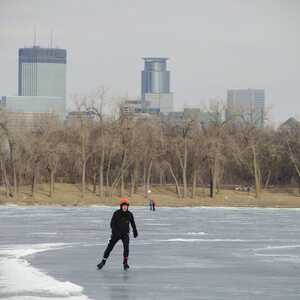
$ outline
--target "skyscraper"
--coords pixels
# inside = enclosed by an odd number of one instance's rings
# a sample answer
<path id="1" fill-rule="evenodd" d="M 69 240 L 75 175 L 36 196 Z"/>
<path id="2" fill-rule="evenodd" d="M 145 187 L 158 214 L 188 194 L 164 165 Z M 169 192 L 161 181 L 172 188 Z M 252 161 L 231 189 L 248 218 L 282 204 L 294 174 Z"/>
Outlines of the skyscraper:
<path id="1" fill-rule="evenodd" d="M 32 47 L 19 49 L 19 69 L 18 92 L 18 96 L 42 96 L 61 97 L 65 98 L 66 94 L 66 49 L 46 48 L 41 48 L 37 45 Z"/>
<path id="2" fill-rule="evenodd" d="M 263 127 L 264 123 L 265 113 L 265 91 L 262 89 L 234 89 L 227 91 L 227 106 L 226 119 L 233 119 L 233 118 L 245 121 L 251 123 L 257 127 Z"/>
<path id="3" fill-rule="evenodd" d="M 37 45 L 32 47 L 19 49 L 19 66 L 18 89 L 18 96 L 8 96 L 0 97 L 1 106 L 8 112 L 10 126 L 21 128 L 28 127 L 34 127 L 35 124 L 41 121 L 49 115 L 53 115 L 62 119 L 65 117 L 66 98 L 66 50 L 53 48 L 41 48 Z"/>
<path id="4" fill-rule="evenodd" d="M 167 69 L 167 63 L 168 58 L 154 58 L 148 57 L 150 58 L 144 58 L 144 69 L 142 72 L 142 97 L 147 93 L 170 93 L 170 73 Z"/>
<path id="5" fill-rule="evenodd" d="M 170 91 L 170 73 L 167 69 L 167 62 L 168 58 L 161 58 L 145 57 L 144 60 L 144 69 L 141 74 L 141 91 L 142 105 L 144 110 L 148 112 L 163 113 L 168 113 L 173 111 L 173 95 Z"/>

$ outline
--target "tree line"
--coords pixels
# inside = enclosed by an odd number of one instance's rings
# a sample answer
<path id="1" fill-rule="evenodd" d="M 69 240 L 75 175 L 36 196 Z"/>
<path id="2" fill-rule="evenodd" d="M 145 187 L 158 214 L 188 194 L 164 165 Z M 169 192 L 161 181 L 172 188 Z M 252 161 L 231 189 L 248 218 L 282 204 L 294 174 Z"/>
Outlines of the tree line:
<path id="1" fill-rule="evenodd" d="M 101 198 L 110 197 L 117 193 L 121 196 L 135 194 L 141 187 L 146 194 L 152 185 L 168 186 L 173 185 L 179 198 L 197 197 L 197 187 L 202 186 L 209 187 L 209 195 L 213 198 L 225 185 L 251 185 L 258 199 L 263 189 L 273 185 L 285 185 L 293 182 L 300 186 L 300 125 L 295 119 L 278 128 L 267 126 L 260 128 L 251 122 L 233 119 L 224 121 L 223 116 L 226 108 L 218 103 L 206 110 L 210 117 L 204 122 L 188 117 L 180 119 L 163 118 L 159 116 L 143 116 L 120 114 L 108 115 L 103 112 L 105 96 L 103 91 L 93 96 L 82 99 L 78 109 L 78 117 L 67 123 L 51 115 L 44 116 L 33 127 L 15 128 L 9 124 L 9 114 L 3 110 L 0 113 L 0 145 L 1 183 L 5 190 L 7 196 L 17 196 L 21 187 L 29 184 L 34 198 L 39 183 L 49 183 L 49 197 L 55 195 L 55 182 L 79 184 L 82 196 L 86 194 L 88 187 L 92 187 L 92 192 Z"/>

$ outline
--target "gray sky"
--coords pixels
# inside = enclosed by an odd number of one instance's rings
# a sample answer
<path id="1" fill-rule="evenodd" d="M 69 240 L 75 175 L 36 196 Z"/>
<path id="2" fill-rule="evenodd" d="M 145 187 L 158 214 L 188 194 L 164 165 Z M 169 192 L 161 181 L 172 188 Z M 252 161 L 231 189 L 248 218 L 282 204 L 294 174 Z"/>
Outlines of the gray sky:
<path id="1" fill-rule="evenodd" d="M 110 88 L 114 95 L 137 97 L 140 93 L 140 72 L 143 67 L 142 56 L 161 56 L 170 58 L 169 65 L 171 72 L 171 88 L 175 95 L 175 103 L 177 110 L 185 106 L 199 106 L 214 98 L 226 99 L 226 89 L 231 88 L 265 88 L 267 104 L 271 108 L 271 119 L 277 122 L 284 120 L 291 116 L 300 116 L 300 0 L 101 0 L 0 0 L 0 95 L 17 95 L 18 48 L 32 45 L 34 28 L 36 24 L 38 45 L 49 46 L 50 32 L 54 30 L 54 45 L 67 49 L 68 61 L 67 71 L 68 95 L 79 93 L 88 93 L 100 84 Z"/>

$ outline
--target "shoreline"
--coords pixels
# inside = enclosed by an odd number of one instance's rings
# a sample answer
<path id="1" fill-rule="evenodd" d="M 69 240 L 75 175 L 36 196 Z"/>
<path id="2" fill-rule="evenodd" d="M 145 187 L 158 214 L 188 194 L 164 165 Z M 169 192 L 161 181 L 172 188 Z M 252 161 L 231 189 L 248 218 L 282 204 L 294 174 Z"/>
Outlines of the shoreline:
<path id="1" fill-rule="evenodd" d="M 300 205 L 296 206 L 285 204 L 287 205 L 267 205 L 263 203 L 260 205 L 255 204 L 251 205 L 243 204 L 245 205 L 234 205 L 232 202 L 227 205 L 224 203 L 218 205 L 217 203 L 208 204 L 190 205 L 184 203 L 180 204 L 170 205 L 158 205 L 156 209 L 165 208 L 209 208 L 232 209 L 250 209 L 248 208 L 257 209 L 300 209 Z M 116 203 L 107 204 L 109 203 L 76 203 L 72 204 L 54 203 L 47 203 L 35 202 L 25 203 L 21 201 L 14 201 L 12 202 L 4 202 L 0 203 L 0 207 L 17 207 L 22 208 L 31 207 L 40 208 L 44 207 L 51 208 L 96 208 L 100 207 L 103 208 L 109 208 L 113 207 L 118 208 L 120 204 Z M 130 207 L 139 208 L 149 208 L 147 204 L 131 204 Z"/>
<path id="2" fill-rule="evenodd" d="M 297 194 L 298 190 L 289 188 L 276 188 L 264 190 L 260 198 L 256 199 L 254 193 L 248 193 L 226 189 L 221 190 L 219 194 L 214 198 L 209 198 L 208 193 L 208 189 L 198 188 L 196 197 L 178 198 L 175 192 L 175 188 L 153 187 L 150 197 L 156 202 L 158 208 L 161 207 L 221 207 L 244 208 L 300 208 L 300 196 Z M 113 206 L 119 206 L 120 196 L 116 194 L 112 197 L 105 197 L 101 198 L 95 193 L 93 193 L 90 186 L 83 198 L 82 196 L 79 187 L 73 184 L 56 183 L 54 197 L 49 197 L 49 190 L 48 185 L 40 184 L 34 197 L 32 197 L 30 188 L 27 186 L 21 187 L 17 197 L 11 197 L 7 198 L 4 193 L 4 190 L 0 190 L 0 206 L 9 206 L 16 205 L 21 207 L 32 206 L 72 207 Z M 131 206 L 142 207 L 148 207 L 148 200 L 145 198 L 142 187 L 136 193 L 130 197 L 126 192 L 123 197 L 128 197 Z"/>
<path id="3" fill-rule="evenodd" d="M 173 208 L 188 209 L 194 208 L 199 209 L 252 209 L 265 209 L 278 210 L 282 209 L 289 210 L 300 210 L 300 207 L 284 206 L 256 206 L 159 206 L 156 210 L 163 209 L 169 209 Z M 93 205 L 81 205 L 77 206 L 54 204 L 47 204 L 49 205 L 41 204 L 19 204 L 5 203 L 0 205 L 0 209 L 3 208 L 118 208 L 120 205 L 100 205 L 102 204 L 97 205 L 91 204 Z M 148 209 L 148 206 L 144 205 L 134 205 L 136 206 L 130 205 L 131 208 L 139 209 L 143 208 Z"/>

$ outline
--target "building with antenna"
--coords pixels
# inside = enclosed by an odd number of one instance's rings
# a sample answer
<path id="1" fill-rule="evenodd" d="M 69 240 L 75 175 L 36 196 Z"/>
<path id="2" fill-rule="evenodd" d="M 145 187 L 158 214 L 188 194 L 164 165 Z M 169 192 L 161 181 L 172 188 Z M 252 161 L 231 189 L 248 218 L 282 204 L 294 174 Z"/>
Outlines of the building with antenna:
<path id="1" fill-rule="evenodd" d="M 27 123 L 31 127 L 38 121 L 49 115 L 55 115 L 61 119 L 65 119 L 66 103 L 66 71 L 67 55 L 65 49 L 51 48 L 43 48 L 35 45 L 34 40 L 34 46 L 19 49 L 19 64 L 18 87 L 18 96 L 6 96 L 0 97 L 0 103 L 9 115 L 10 122 L 14 127 L 17 124 L 27 127 Z M 52 36 L 51 43 L 52 45 Z"/>
<path id="2" fill-rule="evenodd" d="M 65 49 L 49 48 L 42 48 L 38 46 L 34 46 L 30 48 L 23 48 L 19 49 L 19 67 L 18 90 L 18 96 L 43 96 L 66 97 L 66 59 L 67 57 Z"/>

